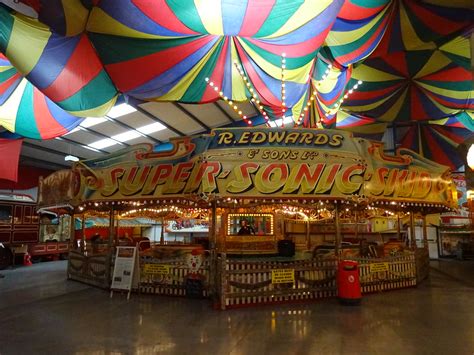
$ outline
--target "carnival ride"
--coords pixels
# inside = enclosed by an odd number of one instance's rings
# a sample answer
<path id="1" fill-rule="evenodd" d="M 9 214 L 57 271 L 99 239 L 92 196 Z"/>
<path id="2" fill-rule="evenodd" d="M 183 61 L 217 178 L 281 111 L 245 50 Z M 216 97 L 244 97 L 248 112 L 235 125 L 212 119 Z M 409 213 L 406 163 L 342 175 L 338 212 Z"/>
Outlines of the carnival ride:
<path id="1" fill-rule="evenodd" d="M 452 157 L 454 149 L 473 133 L 472 112 L 474 107 L 469 45 L 473 12 L 467 4 L 461 10 L 443 2 L 432 3 L 407 0 L 383 0 L 372 3 L 357 0 L 268 2 L 264 4 L 248 1 L 233 3 L 218 1 L 179 4 L 175 1 L 165 1 L 159 7 L 145 1 L 62 1 L 46 6 L 42 0 L 21 0 L 38 14 L 36 19 L 18 13 L 2 5 L 0 11 L 2 40 L 0 50 L 5 55 L 0 60 L 0 126 L 23 137 L 46 139 L 65 134 L 81 122 L 81 117 L 102 116 L 112 107 L 121 93 L 129 102 L 172 101 L 199 103 L 221 100 L 240 113 L 239 102 L 251 100 L 267 123 L 285 116 L 292 118 L 295 124 L 308 127 L 345 129 L 363 135 L 379 136 L 389 128 L 395 133 L 394 142 L 455 168 L 463 162 Z M 251 119 L 240 112 L 241 119 L 251 124 Z"/>

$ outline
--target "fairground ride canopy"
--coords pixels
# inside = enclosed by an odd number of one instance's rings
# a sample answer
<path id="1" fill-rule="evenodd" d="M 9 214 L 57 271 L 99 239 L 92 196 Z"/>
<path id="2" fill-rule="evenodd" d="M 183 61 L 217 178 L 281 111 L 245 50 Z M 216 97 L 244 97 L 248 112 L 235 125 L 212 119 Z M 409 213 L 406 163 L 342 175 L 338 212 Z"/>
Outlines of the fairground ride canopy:
<path id="1" fill-rule="evenodd" d="M 463 163 L 452 156 L 455 148 L 474 132 L 472 124 L 474 99 L 470 49 L 474 14 L 471 2 L 464 0 L 281 0 L 277 1 L 169 0 L 3 0 L 13 7 L 19 3 L 29 7 L 28 14 L 37 13 L 37 19 L 26 16 L 0 4 L 0 50 L 6 57 L 0 56 L 0 126 L 19 135 L 35 139 L 47 139 L 65 134 L 81 123 L 81 117 L 99 117 L 107 113 L 121 93 L 132 101 L 177 101 L 185 103 L 202 103 L 225 99 L 237 111 L 235 102 L 252 100 L 263 117 L 271 119 L 291 116 L 297 124 L 309 127 L 347 129 L 359 134 L 379 135 L 389 128 L 396 132 L 395 142 L 456 169 Z M 398 131 L 399 122 L 409 129 Z M 445 121 L 448 129 L 440 128 Z"/>
<path id="2" fill-rule="evenodd" d="M 148 144 L 135 145 L 100 159 L 81 161 L 75 164 L 72 169 L 57 172 L 40 181 L 39 206 L 52 206 L 66 203 L 79 208 L 110 207 L 124 208 L 131 205 L 151 205 L 161 203 L 174 203 L 190 206 L 207 205 L 214 201 L 219 205 L 243 204 L 257 201 L 265 203 L 291 202 L 303 204 L 314 204 L 318 201 L 337 202 L 362 205 L 367 204 L 382 205 L 386 208 L 406 207 L 413 209 L 438 210 L 455 207 L 457 202 L 456 189 L 450 178 L 449 168 L 426 159 L 410 150 L 400 149 L 395 156 L 384 156 L 382 143 L 359 138 L 353 138 L 350 133 L 334 130 L 290 129 L 215 129 L 210 134 L 172 139 L 168 147 L 159 146 L 159 150 Z"/>

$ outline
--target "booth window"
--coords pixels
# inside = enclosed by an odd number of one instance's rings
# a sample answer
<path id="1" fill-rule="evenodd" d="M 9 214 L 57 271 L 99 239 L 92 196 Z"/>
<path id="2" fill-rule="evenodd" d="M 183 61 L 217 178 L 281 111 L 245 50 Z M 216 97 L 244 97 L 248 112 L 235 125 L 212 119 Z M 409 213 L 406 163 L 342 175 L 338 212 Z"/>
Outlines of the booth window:
<path id="1" fill-rule="evenodd" d="M 12 222 L 12 206 L 0 205 L 0 224 L 11 224 Z"/>
<path id="2" fill-rule="evenodd" d="M 272 214 L 244 213 L 240 213 L 238 214 L 229 214 L 227 223 L 228 227 L 228 235 L 262 235 L 262 236 L 274 234 L 274 219 Z"/>

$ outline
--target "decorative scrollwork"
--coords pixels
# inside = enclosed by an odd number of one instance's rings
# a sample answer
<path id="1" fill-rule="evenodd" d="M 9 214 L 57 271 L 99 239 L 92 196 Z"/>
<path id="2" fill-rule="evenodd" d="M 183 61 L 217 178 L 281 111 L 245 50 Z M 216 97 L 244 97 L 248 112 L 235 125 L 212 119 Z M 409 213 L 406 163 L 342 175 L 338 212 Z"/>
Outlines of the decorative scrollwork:
<path id="1" fill-rule="evenodd" d="M 335 276 L 334 275 L 323 279 L 313 279 L 315 280 L 304 278 L 304 277 L 297 274 L 298 275 L 295 275 L 296 280 L 297 280 L 306 284 L 312 287 L 318 286 L 322 286 L 327 284 L 335 280 Z"/>
<path id="2" fill-rule="evenodd" d="M 229 281 L 229 285 L 242 289 L 251 290 L 262 288 L 271 284 L 271 280 L 266 280 L 254 284 L 244 283 L 243 283 L 236 281 Z"/>

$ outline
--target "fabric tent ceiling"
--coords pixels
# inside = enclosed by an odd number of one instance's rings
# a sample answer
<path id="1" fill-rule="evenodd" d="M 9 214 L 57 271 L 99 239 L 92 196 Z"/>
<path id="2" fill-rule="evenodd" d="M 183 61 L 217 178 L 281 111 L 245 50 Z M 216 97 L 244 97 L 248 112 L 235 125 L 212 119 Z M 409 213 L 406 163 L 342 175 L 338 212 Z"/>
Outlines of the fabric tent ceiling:
<path id="1" fill-rule="evenodd" d="M 291 115 L 296 122 L 313 127 L 335 127 L 370 136 L 377 135 L 390 123 L 414 121 L 449 122 L 448 118 L 474 110 L 472 72 L 469 68 L 469 36 L 473 28 L 473 10 L 449 8 L 449 2 L 430 4 L 410 0 L 284 1 L 191 1 L 163 0 L 156 5 L 144 0 L 61 1 L 21 0 L 37 13 L 39 21 L 12 11 L 6 7 L 0 6 L 0 49 L 12 63 L 0 68 L 0 91 L 5 104 L 0 103 L 0 125 L 11 131 L 27 137 L 44 139 L 62 135 L 82 121 L 71 116 L 104 116 L 115 103 L 120 93 L 139 102 L 170 101 L 186 103 L 203 103 L 225 99 L 239 102 L 253 99 L 254 115 L 273 118 Z M 15 114 L 8 110 L 9 117 L 1 112 L 6 103 L 20 107 Z M 237 121 L 250 120 L 237 105 Z M 360 80 L 364 83 L 348 96 L 348 91 Z M 23 87 L 11 77 L 26 77 Z M 473 130 L 468 126 L 464 136 L 470 136 Z M 50 122 L 41 122 L 41 112 Z"/>

